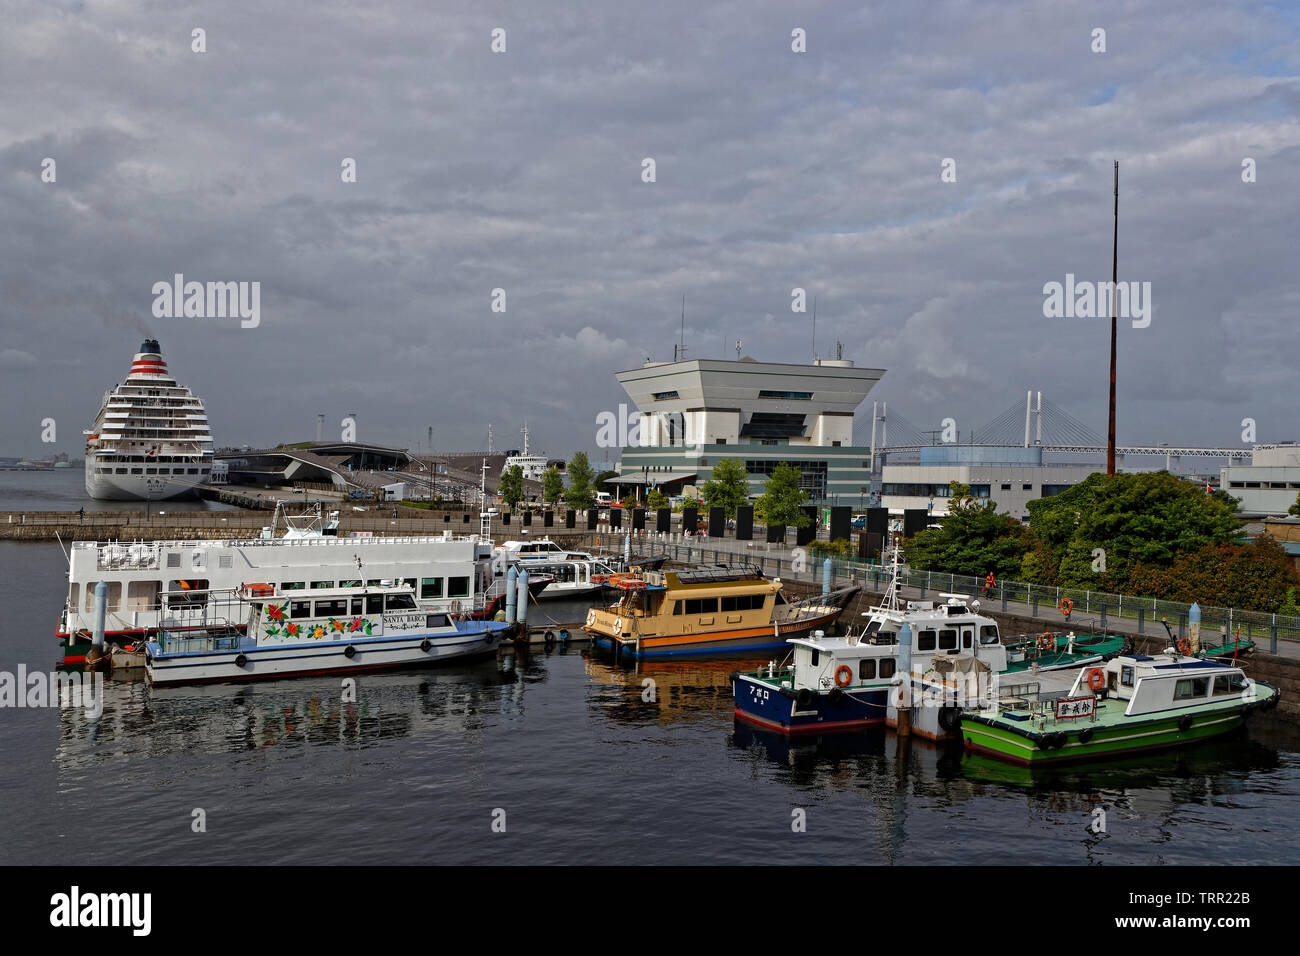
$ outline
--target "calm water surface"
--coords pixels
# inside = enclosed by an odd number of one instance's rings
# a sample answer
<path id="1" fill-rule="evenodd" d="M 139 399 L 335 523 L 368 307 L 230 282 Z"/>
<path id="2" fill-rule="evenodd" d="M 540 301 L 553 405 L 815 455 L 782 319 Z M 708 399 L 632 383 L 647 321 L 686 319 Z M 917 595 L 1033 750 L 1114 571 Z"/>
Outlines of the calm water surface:
<path id="1" fill-rule="evenodd" d="M 161 502 L 123 501 L 105 501 L 91 499 L 86 495 L 84 469 L 78 465 L 71 468 L 45 471 L 0 471 L 0 511 L 75 511 L 82 507 L 88 511 L 155 510 L 174 511 L 197 510 L 230 510 L 233 506 L 196 499 L 173 499 Z"/>
<path id="2" fill-rule="evenodd" d="M 734 724 L 727 676 L 735 662 L 656 664 L 637 671 L 617 668 L 577 647 L 437 670 L 359 677 L 357 703 L 342 704 L 338 678 L 154 691 L 141 682 L 108 682 L 103 715 L 93 720 L 78 710 L 0 708 L 0 863 L 676 863 L 1079 863 L 1274 864 L 1293 862 L 1299 833 L 1300 741 L 1294 728 L 1276 722 L 1253 724 L 1247 734 L 1177 754 L 1043 777 L 882 733 L 795 743 Z M 66 582 L 59 546 L 0 541 L 0 672 L 50 667 L 57 656 L 53 630 Z M 562 621 L 576 621 L 580 608 L 544 604 L 542 611 Z M 1107 833 L 1091 833 L 1094 806 L 1107 810 Z M 656 681 L 658 703 L 642 702 L 642 680 Z M 190 829 L 194 809 L 206 811 L 207 833 Z M 795 808 L 805 809 L 807 833 L 790 829 Z M 493 811 L 505 810 L 506 833 L 492 833 Z"/>

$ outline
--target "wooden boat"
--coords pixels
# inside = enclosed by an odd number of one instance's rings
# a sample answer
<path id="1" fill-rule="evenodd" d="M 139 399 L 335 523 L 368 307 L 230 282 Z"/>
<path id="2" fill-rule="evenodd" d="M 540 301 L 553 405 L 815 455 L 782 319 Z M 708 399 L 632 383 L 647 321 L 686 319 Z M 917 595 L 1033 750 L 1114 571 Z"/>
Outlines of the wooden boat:
<path id="1" fill-rule="evenodd" d="M 748 566 L 713 566 L 693 570 L 613 574 L 607 582 L 619 598 L 609 607 L 594 607 L 589 611 L 584 628 L 596 646 L 621 651 L 639 658 L 764 651 L 783 647 L 788 639 L 831 627 L 860 588 L 853 587 L 793 603 L 779 604 L 777 598 L 782 588 L 780 579 L 767 579 L 758 569 Z"/>
<path id="2" fill-rule="evenodd" d="M 1032 693 L 1032 685 L 1019 685 L 1013 694 L 1000 694 L 981 708 L 961 714 L 961 733 L 967 749 L 1016 763 L 1034 766 L 1072 761 L 1104 759 L 1118 755 L 1181 746 L 1221 735 L 1240 726 L 1251 712 L 1276 707 L 1280 692 L 1270 685 L 1247 678 L 1241 668 L 1215 661 L 1181 655 L 1172 649 L 1159 657 L 1122 654 L 1101 666 L 1082 669 L 1067 692 Z"/>

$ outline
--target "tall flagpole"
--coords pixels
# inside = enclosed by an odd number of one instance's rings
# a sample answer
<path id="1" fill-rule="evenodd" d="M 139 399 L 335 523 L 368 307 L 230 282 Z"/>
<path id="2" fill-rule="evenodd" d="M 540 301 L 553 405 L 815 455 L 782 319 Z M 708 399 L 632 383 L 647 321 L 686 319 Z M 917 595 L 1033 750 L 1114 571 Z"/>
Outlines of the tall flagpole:
<path id="1" fill-rule="evenodd" d="M 1118 160 L 1114 164 L 1114 225 L 1112 275 L 1112 289 L 1110 345 L 1109 413 L 1107 459 L 1107 475 L 1114 475 L 1116 468 L 1116 377 L 1117 355 L 1117 320 L 1116 311 L 1117 297 L 1118 194 Z"/>

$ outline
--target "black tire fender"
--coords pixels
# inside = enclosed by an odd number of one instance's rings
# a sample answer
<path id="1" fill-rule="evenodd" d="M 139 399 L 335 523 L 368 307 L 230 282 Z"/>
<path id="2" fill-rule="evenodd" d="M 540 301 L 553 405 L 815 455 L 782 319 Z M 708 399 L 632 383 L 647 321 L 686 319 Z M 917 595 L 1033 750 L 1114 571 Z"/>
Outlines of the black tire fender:
<path id="1" fill-rule="evenodd" d="M 938 721 L 941 728 L 946 731 L 951 731 L 957 728 L 960 724 L 960 716 L 961 712 L 960 708 L 954 705 L 946 705 L 939 710 Z"/>
<path id="2" fill-rule="evenodd" d="M 420 647 L 421 651 L 427 653 L 432 647 L 432 643 L 427 637 L 421 642 Z"/>
<path id="3" fill-rule="evenodd" d="M 235 665 L 240 668 L 244 668 L 248 662 L 247 657 L 240 653 L 234 660 Z"/>
<path id="4" fill-rule="evenodd" d="M 842 702 L 845 696 L 845 695 L 842 689 L 838 687 L 833 687 L 828 694 L 828 699 L 831 704 L 838 707 Z"/>
<path id="5" fill-rule="evenodd" d="M 352 659 L 357 654 L 356 648 L 352 645 L 348 645 L 343 652 L 344 656 L 348 658 L 348 659 Z"/>
<path id="6" fill-rule="evenodd" d="M 1080 743 L 1085 744 L 1089 743 L 1093 739 L 1094 731 L 1092 728 L 1086 728 L 1079 735 L 1079 739 Z"/>
<path id="7" fill-rule="evenodd" d="M 1177 724 L 1179 731 L 1186 733 L 1191 728 L 1193 721 L 1191 715 L 1184 715 L 1179 719 Z"/>
<path id="8" fill-rule="evenodd" d="M 801 688 L 796 694 L 795 699 L 797 704 L 801 707 L 807 707 L 812 701 L 812 692 L 806 688 Z"/>

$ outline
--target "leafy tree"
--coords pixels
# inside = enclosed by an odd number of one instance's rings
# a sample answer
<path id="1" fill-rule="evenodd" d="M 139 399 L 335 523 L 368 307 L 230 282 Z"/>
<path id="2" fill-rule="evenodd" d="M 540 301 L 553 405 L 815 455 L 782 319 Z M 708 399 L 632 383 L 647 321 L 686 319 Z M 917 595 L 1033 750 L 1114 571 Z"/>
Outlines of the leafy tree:
<path id="1" fill-rule="evenodd" d="M 1188 603 L 1196 601 L 1204 605 L 1225 606 L 1271 613 L 1279 609 L 1292 589 L 1300 585 L 1300 579 L 1283 548 L 1267 534 L 1245 544 L 1210 545 L 1184 555 L 1171 566 L 1139 565 L 1129 577 L 1129 587 L 1134 593 Z"/>
<path id="2" fill-rule="evenodd" d="M 692 507 L 697 509 L 697 513 L 703 506 L 702 500 L 696 498 L 684 497 L 677 504 L 673 506 L 673 511 L 678 514 L 688 508 Z"/>
<path id="3" fill-rule="evenodd" d="M 964 504 L 970 502 L 975 502 L 976 498 L 972 495 L 971 490 L 969 485 L 960 483 L 953 479 L 949 484 L 950 495 L 949 496 L 950 506 Z"/>
<path id="4" fill-rule="evenodd" d="M 542 477 L 543 493 L 543 501 L 554 505 L 564 494 L 564 480 L 558 468 L 553 466 L 546 469 Z"/>
<path id="5" fill-rule="evenodd" d="M 1300 516 L 1300 494 L 1298 492 L 1296 502 L 1289 507 L 1288 514 L 1294 516 Z"/>
<path id="6" fill-rule="evenodd" d="M 903 544 L 908 566 L 923 570 L 935 570 L 982 577 L 991 571 L 998 579 L 1017 576 L 1031 547 L 1029 533 L 1019 521 L 1004 513 L 997 513 L 996 502 L 969 501 L 950 506 L 939 527 L 925 529 Z"/>
<path id="7" fill-rule="evenodd" d="M 734 458 L 723 458 L 714 466 L 711 479 L 702 486 L 701 491 L 704 503 L 710 507 L 719 506 L 724 507 L 727 518 L 735 518 L 739 507 L 745 505 L 748 501 L 749 483 L 748 474 L 742 462 Z"/>
<path id="8" fill-rule="evenodd" d="M 1141 474 L 1093 475 L 1061 494 L 1028 502 L 1031 530 L 1058 560 L 1060 585 L 1074 587 L 1103 587 L 1126 591 L 1129 574 L 1139 563 L 1168 567 L 1182 555 L 1210 545 L 1230 543 L 1241 530 L 1230 496 L 1206 495 L 1201 487 L 1164 472 Z M 1093 570 L 1096 549 L 1105 551 L 1106 569 L 1104 576 Z"/>
<path id="9" fill-rule="evenodd" d="M 669 499 L 665 496 L 661 490 L 657 488 L 651 489 L 646 498 L 646 507 L 654 509 L 662 508 L 668 506 Z"/>
<path id="10" fill-rule="evenodd" d="M 1300 617 L 1300 606 L 1297 606 L 1297 594 L 1295 586 L 1287 589 L 1285 598 L 1282 604 L 1278 608 L 1276 614 L 1294 617 Z"/>
<path id="11" fill-rule="evenodd" d="M 522 466 L 516 465 L 511 467 L 502 475 L 498 488 L 498 493 L 504 503 L 513 510 L 514 506 L 524 499 Z"/>
<path id="12" fill-rule="evenodd" d="M 620 502 L 624 509 L 630 510 L 636 507 L 639 502 L 635 493 L 629 493 Z"/>
<path id="13" fill-rule="evenodd" d="M 584 452 L 576 452 L 568 467 L 569 487 L 565 498 L 569 505 L 576 509 L 583 510 L 591 508 L 595 502 L 595 491 L 593 487 L 593 471 Z"/>
<path id="14" fill-rule="evenodd" d="M 617 486 L 609 485 L 609 479 L 617 477 L 619 473 L 613 470 L 601 471 L 594 481 L 594 490 L 598 492 L 605 492 L 613 494 L 618 490 Z"/>
<path id="15" fill-rule="evenodd" d="M 764 520 L 768 524 L 799 528 L 806 527 L 812 519 L 800 508 L 807 499 L 807 493 L 799 487 L 800 471 L 794 466 L 783 462 L 776 465 L 765 486 L 765 491 L 756 504 L 756 510 L 761 507 Z"/>

